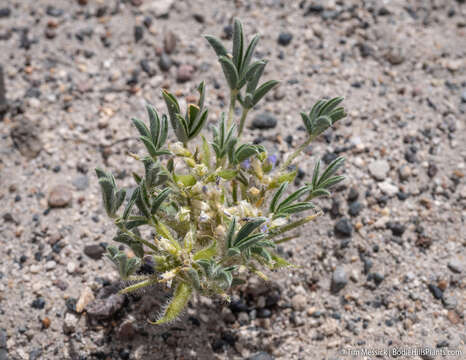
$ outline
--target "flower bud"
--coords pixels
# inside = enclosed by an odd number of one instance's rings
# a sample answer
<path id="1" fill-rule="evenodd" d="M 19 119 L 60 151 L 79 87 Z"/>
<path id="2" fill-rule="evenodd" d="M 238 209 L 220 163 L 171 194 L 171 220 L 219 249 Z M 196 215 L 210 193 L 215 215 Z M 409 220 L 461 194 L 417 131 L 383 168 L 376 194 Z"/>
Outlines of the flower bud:
<path id="1" fill-rule="evenodd" d="M 194 169 L 195 173 L 198 177 L 202 177 L 205 176 L 208 172 L 208 168 L 203 164 L 198 164 L 194 166 Z"/>
<path id="2" fill-rule="evenodd" d="M 189 209 L 185 207 L 181 207 L 177 214 L 176 215 L 176 220 L 179 222 L 189 222 L 190 220 L 190 211 Z"/>
<path id="3" fill-rule="evenodd" d="M 169 148 L 175 155 L 179 156 L 188 157 L 192 157 L 192 155 L 189 150 L 185 148 L 181 142 L 175 142 L 175 143 L 169 146 Z"/>

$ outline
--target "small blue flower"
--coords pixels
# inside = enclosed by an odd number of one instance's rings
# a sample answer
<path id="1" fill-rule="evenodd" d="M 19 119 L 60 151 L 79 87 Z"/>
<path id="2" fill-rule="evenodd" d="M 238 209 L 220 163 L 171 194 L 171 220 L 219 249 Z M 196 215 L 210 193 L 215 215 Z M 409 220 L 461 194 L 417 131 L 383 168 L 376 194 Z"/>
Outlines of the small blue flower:
<path id="1" fill-rule="evenodd" d="M 249 159 L 244 160 L 241 164 L 241 167 L 246 170 L 249 170 L 251 166 L 251 163 Z"/>
<path id="2" fill-rule="evenodd" d="M 270 165 L 271 163 L 272 168 L 272 170 L 275 166 L 277 162 L 277 156 L 275 155 L 271 155 L 267 157 L 267 161 Z"/>
<path id="3" fill-rule="evenodd" d="M 260 230 L 262 231 L 260 232 L 267 233 L 268 231 L 268 226 L 269 225 L 265 224 L 263 225 L 262 225 Z"/>

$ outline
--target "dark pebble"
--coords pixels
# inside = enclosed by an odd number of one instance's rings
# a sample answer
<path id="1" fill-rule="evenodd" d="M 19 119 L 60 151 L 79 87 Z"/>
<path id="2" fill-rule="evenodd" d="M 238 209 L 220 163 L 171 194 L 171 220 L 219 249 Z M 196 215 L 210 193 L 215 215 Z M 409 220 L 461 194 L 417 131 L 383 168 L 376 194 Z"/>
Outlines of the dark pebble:
<path id="1" fill-rule="evenodd" d="M 215 339 L 211 344 L 212 350 L 217 353 L 221 352 L 227 344 L 223 339 Z"/>
<path id="2" fill-rule="evenodd" d="M 399 222 L 391 222 L 387 223 L 387 228 L 389 228 L 394 236 L 402 236 L 406 229 L 406 226 L 402 224 Z"/>
<path id="3" fill-rule="evenodd" d="M 159 66 L 162 71 L 168 71 L 172 65 L 172 61 L 170 57 L 166 53 L 162 53 L 159 60 Z"/>
<path id="4" fill-rule="evenodd" d="M 347 197 L 348 201 L 352 202 L 358 199 L 359 195 L 359 194 L 358 190 L 354 187 L 351 187 Z"/>
<path id="5" fill-rule="evenodd" d="M 430 284 L 429 283 L 428 288 L 432 294 L 436 299 L 442 299 L 443 297 L 443 291 L 435 285 L 434 284 Z"/>
<path id="6" fill-rule="evenodd" d="M 352 225 L 350 221 L 346 218 L 342 218 L 335 224 L 334 229 L 336 235 L 344 237 L 350 237 L 352 234 Z"/>
<path id="7" fill-rule="evenodd" d="M 372 279 L 377 286 L 381 284 L 382 283 L 384 279 L 384 275 L 377 272 L 372 274 Z"/>
<path id="8" fill-rule="evenodd" d="M 42 349 L 34 349 L 29 352 L 29 360 L 35 360 L 40 359 L 40 358 L 42 355 Z"/>
<path id="9" fill-rule="evenodd" d="M 358 216 L 362 210 L 363 209 L 363 205 L 359 202 L 357 201 L 350 203 L 348 210 L 348 214 L 353 217 Z"/>
<path id="10" fill-rule="evenodd" d="M 260 114 L 259 114 L 253 119 L 251 128 L 254 129 L 270 129 L 275 128 L 277 124 L 277 120 L 275 116 L 270 113 L 262 113 Z"/>
<path id="11" fill-rule="evenodd" d="M 100 260 L 105 251 L 105 249 L 101 246 L 97 244 L 92 244 L 94 245 L 89 245 L 85 246 L 84 251 L 85 254 L 89 257 L 95 260 Z"/>
<path id="12" fill-rule="evenodd" d="M 118 294 L 111 294 L 108 298 L 104 299 L 98 299 L 93 302 L 89 305 L 87 309 L 87 313 L 91 318 L 100 319 L 107 319 L 111 317 L 119 311 L 123 307 L 125 299 L 124 295 Z"/>
<path id="13" fill-rule="evenodd" d="M 265 308 L 261 308 L 263 309 L 259 309 L 257 313 L 257 318 L 270 318 L 272 314 L 270 310 Z"/>
<path id="14" fill-rule="evenodd" d="M 42 309 L 44 308 L 46 303 L 44 298 L 40 297 L 36 299 L 31 303 L 31 307 L 37 309 Z"/>
<path id="15" fill-rule="evenodd" d="M 432 178 L 437 174 L 438 170 L 437 166 L 433 163 L 429 163 L 427 171 L 428 176 L 431 178 Z"/>
<path id="16" fill-rule="evenodd" d="M 373 261 L 370 259 L 366 257 L 363 258 L 364 268 L 364 274 L 368 274 L 373 265 Z"/>
<path id="17" fill-rule="evenodd" d="M 234 334 L 230 332 L 223 332 L 222 335 L 222 340 L 223 340 L 231 346 L 234 346 L 237 340 Z"/>
<path id="18" fill-rule="evenodd" d="M 53 17 L 59 17 L 63 15 L 64 11 L 62 9 L 56 8 L 52 6 L 48 6 L 46 9 L 46 14 Z"/>
<path id="19" fill-rule="evenodd" d="M 11 14 L 11 9 L 6 7 L 4 8 L 0 8 L 0 18 L 5 18 L 10 16 Z"/>
<path id="20" fill-rule="evenodd" d="M 246 312 L 248 311 L 248 306 L 243 302 L 240 300 L 234 299 L 230 302 L 229 307 L 230 309 L 233 313 Z"/>
<path id="21" fill-rule="evenodd" d="M 144 34 L 144 30 L 142 26 L 137 25 L 137 26 L 134 27 L 134 36 L 135 42 L 138 42 L 143 38 Z"/>
<path id="22" fill-rule="evenodd" d="M 154 76 L 156 73 L 154 69 L 152 69 L 150 65 L 148 60 L 146 59 L 144 59 L 140 61 L 140 65 L 142 70 L 150 77 Z"/>
<path id="23" fill-rule="evenodd" d="M 338 155 L 334 153 L 332 153 L 326 152 L 322 158 L 325 164 L 329 164 L 338 157 Z"/>
<path id="24" fill-rule="evenodd" d="M 204 23 L 205 21 L 204 15 L 199 13 L 197 13 L 193 15 L 193 18 L 199 23 Z"/>
<path id="25" fill-rule="evenodd" d="M 291 33 L 285 32 L 284 33 L 280 33 L 277 41 L 280 45 L 285 46 L 289 45 L 291 43 L 293 36 Z"/>

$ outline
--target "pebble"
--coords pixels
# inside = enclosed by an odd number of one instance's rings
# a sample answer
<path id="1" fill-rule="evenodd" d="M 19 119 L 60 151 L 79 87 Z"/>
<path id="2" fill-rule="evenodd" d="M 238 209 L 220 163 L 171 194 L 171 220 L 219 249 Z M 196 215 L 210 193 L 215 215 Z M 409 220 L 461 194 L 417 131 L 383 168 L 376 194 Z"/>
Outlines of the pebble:
<path id="1" fill-rule="evenodd" d="M 40 297 L 36 299 L 31 303 L 31 307 L 37 309 L 42 309 L 44 308 L 46 303 L 44 298 Z"/>
<path id="2" fill-rule="evenodd" d="M 66 314 L 63 323 L 63 330 L 65 334 L 71 334 L 75 332 L 76 330 L 76 325 L 78 321 L 78 320 L 77 316 L 69 312 L 67 313 Z"/>
<path id="3" fill-rule="evenodd" d="M 88 175 L 77 175 L 72 181 L 73 186 L 77 189 L 77 190 L 82 191 L 88 188 L 89 184 L 89 178 L 86 176 Z"/>
<path id="4" fill-rule="evenodd" d="M 358 216 L 362 210 L 363 209 L 363 205 L 359 202 L 357 201 L 355 201 L 351 203 L 348 208 L 348 214 L 353 217 Z"/>
<path id="5" fill-rule="evenodd" d="M 10 16 L 11 14 L 11 9 L 7 7 L 3 7 L 5 8 L 0 8 L 0 18 L 6 18 Z"/>
<path id="6" fill-rule="evenodd" d="M 346 218 L 342 218 L 335 223 L 334 229 L 335 233 L 337 236 L 346 237 L 350 237 L 352 234 L 352 225 L 350 221 Z"/>
<path id="7" fill-rule="evenodd" d="M 192 79 L 194 72 L 194 68 L 192 65 L 184 64 L 182 65 L 180 65 L 177 72 L 177 81 L 181 83 L 189 81 Z"/>
<path id="8" fill-rule="evenodd" d="M 76 270 L 76 264 L 73 262 L 68 262 L 67 265 L 67 271 L 69 274 L 73 274 Z"/>
<path id="9" fill-rule="evenodd" d="M 89 245 L 85 246 L 84 251 L 85 255 L 95 260 L 98 260 L 102 258 L 102 256 L 105 252 L 105 250 L 101 245 L 97 244 L 91 244 L 93 245 Z"/>
<path id="10" fill-rule="evenodd" d="M 405 58 L 402 49 L 398 48 L 391 48 L 385 55 L 385 59 L 392 65 L 399 65 L 404 62 Z"/>
<path id="11" fill-rule="evenodd" d="M 449 261 L 447 265 L 450 270 L 455 273 L 459 273 L 458 274 L 463 272 L 463 269 L 464 263 L 459 260 L 460 259 L 454 258 Z"/>
<path id="12" fill-rule="evenodd" d="M 172 65 L 172 62 L 170 57 L 166 53 L 162 53 L 159 60 L 159 66 L 162 71 L 168 71 Z"/>
<path id="13" fill-rule="evenodd" d="M 341 290 L 347 285 L 348 281 L 348 275 L 344 267 L 342 266 L 337 266 L 333 273 L 331 283 L 331 291 L 335 293 L 339 292 Z"/>
<path id="14" fill-rule="evenodd" d="M 142 26 L 138 25 L 137 24 L 134 28 L 134 38 L 136 43 L 143 39 L 144 34 L 144 30 Z"/>
<path id="15" fill-rule="evenodd" d="M 99 319 L 107 319 L 111 317 L 123 307 L 125 299 L 124 295 L 118 294 L 111 294 L 108 298 L 104 299 L 100 299 L 96 300 L 90 304 L 87 308 L 87 315 L 92 318 Z"/>
<path id="16" fill-rule="evenodd" d="M 169 30 L 166 34 L 165 32 L 164 41 L 164 49 L 166 54 L 172 54 L 175 50 L 177 42 L 177 41 L 176 37 L 174 33 L 170 31 Z"/>
<path id="17" fill-rule="evenodd" d="M 398 192 L 398 187 L 387 181 L 383 181 L 385 182 L 378 183 L 378 186 L 382 192 L 391 197 L 395 196 Z"/>
<path id="18" fill-rule="evenodd" d="M 385 180 L 387 176 L 390 169 L 390 167 L 387 161 L 383 160 L 377 160 L 370 163 L 368 168 L 370 173 L 376 180 L 381 181 Z"/>
<path id="19" fill-rule="evenodd" d="M 47 271 L 51 271 L 51 270 L 55 269 L 55 268 L 57 264 L 55 261 L 51 260 L 47 262 L 46 262 L 45 266 L 45 270 Z"/>
<path id="20" fill-rule="evenodd" d="M 307 305 L 307 299 L 305 295 L 301 294 L 295 294 L 291 300 L 291 304 L 294 310 L 298 311 L 302 311 L 306 309 Z"/>
<path id="21" fill-rule="evenodd" d="M 246 360 L 274 360 L 274 357 L 268 353 L 266 352 L 261 351 L 248 357 Z"/>
<path id="22" fill-rule="evenodd" d="M 464 103 L 466 103 L 466 89 L 464 90 L 463 91 L 461 95 L 461 101 Z"/>
<path id="23" fill-rule="evenodd" d="M 136 336 L 137 330 L 134 324 L 134 320 L 125 320 L 118 328 L 117 333 L 117 337 L 122 340 L 127 341 L 131 341 Z"/>
<path id="24" fill-rule="evenodd" d="M 53 208 L 59 208 L 68 206 L 71 202 L 72 198 L 72 194 L 69 188 L 65 185 L 55 185 L 51 190 L 49 194 L 48 201 L 49 206 Z"/>
<path id="25" fill-rule="evenodd" d="M 149 1 L 145 1 L 142 3 L 141 10 L 145 11 L 149 11 L 153 12 L 156 17 L 162 17 L 168 15 L 172 6 L 173 6 L 174 0 L 151 0 Z"/>
<path id="26" fill-rule="evenodd" d="M 13 127 L 10 132 L 11 137 L 14 145 L 20 152 L 24 156 L 30 159 L 37 157 L 41 151 L 43 146 L 42 141 L 40 135 L 38 131 L 38 127 L 27 121 L 23 119 L 18 122 L 18 124 Z"/>
<path id="27" fill-rule="evenodd" d="M 82 291 L 78 300 L 76 304 L 76 312 L 79 313 L 83 312 L 86 307 L 95 299 L 93 292 L 89 287 L 85 287 Z"/>
<path id="28" fill-rule="evenodd" d="M 430 284 L 429 283 L 428 288 L 432 294 L 436 299 L 442 299 L 443 297 L 443 293 L 441 289 L 434 284 Z"/>
<path id="29" fill-rule="evenodd" d="M 291 33 L 287 32 L 283 32 L 281 33 L 280 33 L 277 40 L 280 45 L 285 46 L 289 45 L 291 42 L 293 38 L 293 36 Z"/>
<path id="30" fill-rule="evenodd" d="M 257 115 L 253 119 L 251 128 L 254 129 L 263 129 L 261 130 L 275 128 L 277 124 L 277 120 L 275 116 L 270 113 L 265 112 Z"/>
<path id="31" fill-rule="evenodd" d="M 411 169 L 408 165 L 404 165 L 400 167 L 398 171 L 399 173 L 400 180 L 406 180 L 410 177 L 412 173 Z"/>

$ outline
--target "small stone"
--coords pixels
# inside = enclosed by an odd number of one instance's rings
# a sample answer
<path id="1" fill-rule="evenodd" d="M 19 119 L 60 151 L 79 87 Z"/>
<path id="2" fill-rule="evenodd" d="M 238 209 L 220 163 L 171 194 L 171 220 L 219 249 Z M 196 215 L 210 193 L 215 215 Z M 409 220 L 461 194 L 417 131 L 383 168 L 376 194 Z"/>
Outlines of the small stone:
<path id="1" fill-rule="evenodd" d="M 458 274 L 463 272 L 463 264 L 459 259 L 455 258 L 449 261 L 447 265 L 450 270 L 455 273 L 459 273 Z"/>
<path id="2" fill-rule="evenodd" d="M 134 324 L 134 321 L 130 320 L 125 320 L 119 327 L 117 331 L 117 337 L 122 340 L 127 341 L 131 341 L 135 336 L 137 332 L 137 330 Z"/>
<path id="3" fill-rule="evenodd" d="M 376 180 L 381 181 L 385 180 L 387 176 L 390 169 L 390 167 L 387 161 L 383 160 L 377 160 L 370 163 L 368 169 L 371 174 Z"/>
<path id="4" fill-rule="evenodd" d="M 165 53 L 169 54 L 173 53 L 176 47 L 177 40 L 175 35 L 173 32 L 169 31 L 170 32 L 165 33 L 164 40 L 164 47 Z"/>
<path id="5" fill-rule="evenodd" d="M 261 351 L 248 357 L 246 360 L 274 360 L 275 358 L 273 356 L 266 352 Z"/>
<path id="6" fill-rule="evenodd" d="M 402 236 L 406 229 L 406 226 L 402 224 L 399 222 L 390 222 L 385 226 L 391 230 L 393 235 L 398 237 Z"/>
<path id="7" fill-rule="evenodd" d="M 31 303 L 31 307 L 39 310 L 44 308 L 46 303 L 44 298 L 40 297 L 36 299 Z"/>
<path id="8" fill-rule="evenodd" d="M 25 120 L 21 120 L 17 125 L 13 127 L 10 133 L 14 146 L 19 150 L 22 155 L 30 159 L 35 158 L 39 154 L 42 149 L 42 143 L 38 127 L 29 122 Z"/>
<path id="9" fill-rule="evenodd" d="M 11 9 L 7 7 L 3 7 L 5 8 L 0 8 L 0 18 L 6 18 L 10 16 L 11 14 Z"/>
<path id="10" fill-rule="evenodd" d="M 168 71 L 172 65 L 172 62 L 170 57 L 166 53 L 162 53 L 159 60 L 159 66 L 162 71 Z"/>
<path id="11" fill-rule="evenodd" d="M 70 190 L 67 186 L 63 185 L 57 185 L 52 188 L 49 194 L 48 201 L 49 206 L 53 208 L 58 208 L 65 207 L 69 205 L 72 199 L 72 195 Z"/>
<path id="12" fill-rule="evenodd" d="M 376 272 L 372 274 L 372 279 L 377 286 L 381 284 L 382 283 L 384 279 L 384 275 L 377 272 Z"/>
<path id="13" fill-rule="evenodd" d="M 137 25 L 137 26 L 134 27 L 134 38 L 136 43 L 140 41 L 143 38 L 144 34 L 144 30 L 142 26 Z"/>
<path id="14" fill-rule="evenodd" d="M 385 182 L 378 183 L 378 186 L 382 192 L 391 197 L 395 196 L 398 192 L 398 187 L 392 184 L 387 181 L 383 181 Z"/>
<path id="15" fill-rule="evenodd" d="M 449 310 L 447 314 L 447 317 L 448 319 L 451 323 L 456 325 L 457 324 L 461 321 L 461 319 L 456 310 Z"/>
<path id="16" fill-rule="evenodd" d="M 89 287 L 85 287 L 82 291 L 78 300 L 76 304 L 76 312 L 79 313 L 83 312 L 86 307 L 95 299 L 94 295 L 92 291 Z"/>
<path id="17" fill-rule="evenodd" d="M 442 290 L 435 285 L 434 284 L 430 284 L 429 283 L 428 288 L 432 294 L 436 299 L 441 299 L 443 298 L 443 294 Z"/>
<path id="18" fill-rule="evenodd" d="M 88 175 L 79 175 L 73 179 L 72 182 L 73 185 L 77 190 L 82 191 L 88 188 L 89 184 L 89 178 L 86 176 Z"/>
<path id="19" fill-rule="evenodd" d="M 144 1 L 141 7 L 141 10 L 145 11 L 149 11 L 153 12 L 156 17 L 163 17 L 168 15 L 172 6 L 174 2 L 174 0 L 147 0 L 149 1 Z"/>
<path id="20" fill-rule="evenodd" d="M 359 192 L 358 191 L 355 187 L 351 187 L 347 197 L 348 201 L 353 202 L 357 200 L 359 196 Z"/>
<path id="21" fill-rule="evenodd" d="M 67 312 L 69 313 L 66 313 L 63 324 L 63 330 L 65 334 L 70 334 L 74 333 L 76 329 L 76 325 L 78 321 L 78 319 L 74 314 Z"/>
<path id="22" fill-rule="evenodd" d="M 437 166 L 433 163 L 429 163 L 427 171 L 428 176 L 431 178 L 432 178 L 437 174 L 438 170 Z"/>
<path id="23" fill-rule="evenodd" d="M 76 264 L 73 262 L 69 262 L 67 265 L 67 271 L 69 274 L 73 274 L 76 270 Z"/>
<path id="24" fill-rule="evenodd" d="M 449 310 L 453 310 L 457 307 L 458 303 L 458 301 L 456 297 L 452 295 L 444 295 L 442 299 L 442 302 L 445 308 Z"/>
<path id="25" fill-rule="evenodd" d="M 91 244 L 93 245 L 89 245 L 85 246 L 84 251 L 85 254 L 89 257 L 95 260 L 97 260 L 101 259 L 102 255 L 104 254 L 105 250 L 101 245 L 97 244 Z"/>
<path id="26" fill-rule="evenodd" d="M 399 48 L 391 48 L 385 55 L 385 59 L 392 65 L 398 65 L 404 62 L 405 58 L 403 54 L 403 51 Z"/>
<path id="27" fill-rule="evenodd" d="M 464 90 L 463 91 L 461 95 L 461 101 L 464 103 L 466 103 L 466 89 Z"/>
<path id="28" fill-rule="evenodd" d="M 184 64 L 179 66 L 177 73 L 177 81 L 181 83 L 189 81 L 192 79 L 194 72 L 194 68 L 192 65 Z"/>
<path id="29" fill-rule="evenodd" d="M 292 40 L 293 36 L 291 33 L 287 32 L 282 32 L 281 34 L 280 32 L 278 39 L 278 43 L 283 46 L 286 46 L 290 44 Z"/>
<path id="30" fill-rule="evenodd" d="M 352 234 L 352 225 L 350 221 L 346 218 L 341 218 L 343 219 L 338 220 L 335 225 L 334 228 L 335 233 L 337 236 L 346 237 L 350 237 Z"/>
<path id="31" fill-rule="evenodd" d="M 400 180 L 406 180 L 410 177 L 412 172 L 411 173 L 411 168 L 407 165 L 402 165 L 404 166 L 400 167 L 398 171 L 399 173 Z"/>
<path id="32" fill-rule="evenodd" d="M 100 299 L 96 300 L 90 304 L 87 308 L 87 315 L 92 318 L 101 319 L 108 319 L 116 313 L 123 307 L 125 299 L 124 295 L 118 294 L 111 294 L 108 298 L 104 299 Z"/>
<path id="33" fill-rule="evenodd" d="M 270 318 L 272 314 L 270 310 L 266 308 L 262 308 L 258 310 L 257 314 L 257 318 L 262 318 L 262 319 L 266 318 Z"/>
<path id="34" fill-rule="evenodd" d="M 53 6 L 47 6 L 46 10 L 46 14 L 53 17 L 58 17 L 62 16 L 64 12 L 62 9 L 56 8 Z"/>
<path id="35" fill-rule="evenodd" d="M 304 311 L 307 305 L 307 299 L 305 295 L 301 294 L 295 294 L 291 300 L 291 304 L 294 310 L 299 311 Z"/>
<path id="36" fill-rule="evenodd" d="M 338 266 L 333 273 L 331 283 L 331 292 L 336 293 L 343 289 L 347 284 L 348 282 L 348 275 L 345 270 L 343 266 Z"/>
<path id="37" fill-rule="evenodd" d="M 51 322 L 50 318 L 46 317 L 44 317 L 41 321 L 42 325 L 44 329 L 48 329 L 50 327 L 51 323 Z"/>
<path id="38" fill-rule="evenodd" d="M 249 317 L 247 313 L 245 312 L 240 312 L 238 315 L 238 321 L 240 325 L 244 325 L 249 324 Z"/>
<path id="39" fill-rule="evenodd" d="M 277 124 L 277 120 L 275 116 L 270 113 L 265 112 L 265 113 L 258 114 L 254 119 L 253 119 L 251 128 L 254 129 L 270 129 L 275 128 Z"/>
<path id="40" fill-rule="evenodd" d="M 363 207 L 363 206 L 360 202 L 356 201 L 350 204 L 348 208 L 348 214 L 353 217 L 358 216 L 361 211 L 362 211 Z"/>
<path id="41" fill-rule="evenodd" d="M 52 260 L 48 261 L 45 265 L 45 269 L 46 271 L 50 271 L 54 269 L 55 269 L 55 268 L 57 264 L 55 261 Z"/>

